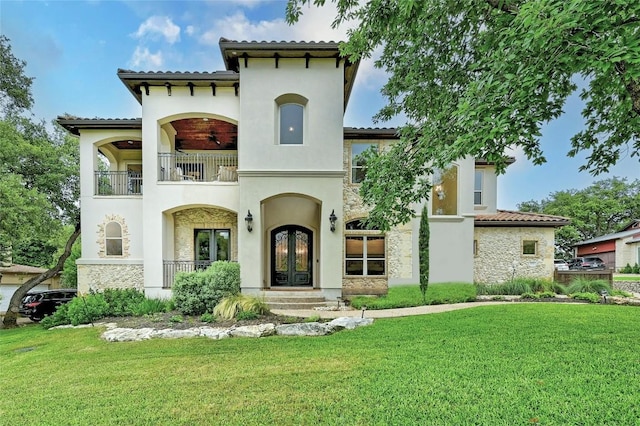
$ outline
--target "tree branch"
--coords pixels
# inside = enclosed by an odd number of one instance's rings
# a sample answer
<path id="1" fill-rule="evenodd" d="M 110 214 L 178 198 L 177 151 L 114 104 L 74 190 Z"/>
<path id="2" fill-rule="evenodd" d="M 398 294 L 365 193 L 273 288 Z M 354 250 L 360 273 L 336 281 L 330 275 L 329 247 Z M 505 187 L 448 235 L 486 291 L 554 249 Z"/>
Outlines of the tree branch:
<path id="1" fill-rule="evenodd" d="M 519 9 L 516 5 L 512 4 L 508 4 L 508 1 L 504 0 L 486 0 L 486 3 L 495 9 L 497 9 L 514 16 L 519 13 Z"/>

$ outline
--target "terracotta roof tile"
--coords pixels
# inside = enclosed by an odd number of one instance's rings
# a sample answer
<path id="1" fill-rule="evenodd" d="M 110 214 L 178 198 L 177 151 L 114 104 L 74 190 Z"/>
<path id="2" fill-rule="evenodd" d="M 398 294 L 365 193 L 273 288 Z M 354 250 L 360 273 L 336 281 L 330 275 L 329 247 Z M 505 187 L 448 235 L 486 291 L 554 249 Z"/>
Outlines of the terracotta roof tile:
<path id="1" fill-rule="evenodd" d="M 0 273 L 22 273 L 39 274 L 47 271 L 47 269 L 25 265 L 14 264 L 8 267 L 0 267 Z"/>
<path id="2" fill-rule="evenodd" d="M 516 226 L 547 227 L 559 227 L 569 224 L 570 220 L 566 217 L 528 212 L 522 212 L 503 210 L 497 210 L 497 214 L 480 214 L 475 217 L 475 226 Z"/>

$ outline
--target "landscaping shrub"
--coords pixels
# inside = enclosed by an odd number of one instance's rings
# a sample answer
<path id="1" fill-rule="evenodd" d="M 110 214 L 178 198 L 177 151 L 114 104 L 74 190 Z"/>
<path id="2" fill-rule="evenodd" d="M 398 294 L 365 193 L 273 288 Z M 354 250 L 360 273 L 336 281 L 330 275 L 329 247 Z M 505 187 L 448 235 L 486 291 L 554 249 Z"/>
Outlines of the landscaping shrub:
<path id="1" fill-rule="evenodd" d="M 530 285 L 530 280 L 526 279 L 515 279 L 515 280 L 503 283 L 487 285 L 488 284 L 476 284 L 477 294 L 488 295 L 521 295 L 525 293 L 534 293 Z"/>
<path id="2" fill-rule="evenodd" d="M 45 329 L 61 325 L 66 325 L 71 323 L 68 314 L 69 303 L 60 305 L 52 315 L 45 316 L 40 323 Z"/>
<path id="3" fill-rule="evenodd" d="M 575 278 L 566 289 L 567 294 L 586 293 L 592 293 L 599 294 L 603 291 L 608 291 L 606 292 L 611 293 L 611 288 L 608 282 L 604 280 L 590 280 L 583 278 Z"/>
<path id="4" fill-rule="evenodd" d="M 240 290 L 240 268 L 238 263 L 222 261 L 217 261 L 204 271 L 199 271 L 187 273 L 179 273 L 176 275 L 175 282 L 172 288 L 176 309 L 186 315 L 201 315 L 207 312 L 212 312 L 216 305 L 225 297 L 232 295 L 239 294 Z"/>
<path id="5" fill-rule="evenodd" d="M 349 299 L 351 306 L 357 309 L 361 309 L 365 307 L 368 309 L 382 309 L 399 308 L 419 306 L 425 305 L 418 284 L 414 285 L 406 285 L 390 287 L 387 295 L 378 297 L 366 296 L 357 296 Z M 430 284 L 426 293 L 427 305 L 469 302 L 476 300 L 476 289 L 473 284 L 453 282 L 454 283 L 442 283 Z"/>
<path id="6" fill-rule="evenodd" d="M 578 300 L 583 300 L 587 301 L 591 303 L 597 303 L 601 300 L 600 296 L 592 292 L 586 292 L 582 293 L 575 293 L 571 295 L 571 298 Z"/>
<path id="7" fill-rule="evenodd" d="M 171 309 L 171 302 L 166 300 L 158 299 L 146 299 L 146 298 L 140 302 L 136 305 L 132 307 L 132 314 L 136 316 L 150 315 L 156 313 L 169 312 Z"/>
<path id="8" fill-rule="evenodd" d="M 269 311 L 267 304 L 262 300 L 255 296 L 238 294 L 223 298 L 213 311 L 214 315 L 224 320 L 229 320 L 233 318 L 244 319 L 250 319 L 246 316 L 252 314 L 256 318 L 260 315 L 268 313 Z"/>
<path id="9" fill-rule="evenodd" d="M 144 294 L 136 289 L 131 288 L 127 289 L 105 289 L 102 294 L 109 307 L 109 311 L 108 316 L 129 316 L 134 314 L 134 310 L 145 300 Z"/>
<path id="10" fill-rule="evenodd" d="M 87 324 L 109 315 L 109 307 L 102 293 L 96 293 L 85 296 L 74 297 L 67 305 L 68 307 L 68 317 L 70 324 L 74 325 Z"/>

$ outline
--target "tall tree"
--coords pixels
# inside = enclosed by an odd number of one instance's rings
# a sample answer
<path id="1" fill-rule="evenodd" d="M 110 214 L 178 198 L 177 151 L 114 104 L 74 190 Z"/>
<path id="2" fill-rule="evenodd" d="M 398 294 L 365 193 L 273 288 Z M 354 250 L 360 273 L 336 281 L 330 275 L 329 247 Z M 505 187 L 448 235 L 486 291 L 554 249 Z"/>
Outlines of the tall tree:
<path id="1" fill-rule="evenodd" d="M 0 252 L 6 253 L 8 249 L 30 240 L 47 241 L 67 223 L 75 229 L 70 236 L 61 255 L 50 270 L 22 284 L 13 295 L 3 321 L 3 327 L 15 326 L 19 302 L 27 291 L 60 272 L 80 231 L 79 222 L 79 183 L 78 168 L 79 160 L 78 141 L 56 127 L 51 133 L 43 123 L 35 123 L 26 115 L 32 103 L 30 88 L 32 79 L 24 75 L 24 63 L 12 55 L 9 39 L 0 35 L 0 110 L 2 114 L 0 121 Z"/>
<path id="2" fill-rule="evenodd" d="M 419 271 L 420 285 L 419 285 L 423 299 L 423 303 L 426 303 L 426 294 L 429 282 L 429 271 L 430 267 L 429 258 L 429 243 L 430 233 L 427 202 L 422 207 L 419 232 Z"/>
<path id="3" fill-rule="evenodd" d="M 517 206 L 519 210 L 564 216 L 571 218 L 571 223 L 559 229 L 556 235 L 556 244 L 561 256 L 570 258 L 572 251 L 572 246 L 577 242 L 616 232 L 632 220 L 640 218 L 640 180 L 628 182 L 626 178 L 613 178 L 597 181 L 585 189 L 579 190 L 572 189 L 551 193 L 549 197 L 539 202 L 533 200 L 522 203 Z"/>
<path id="4" fill-rule="evenodd" d="M 624 155 L 638 156 L 640 150 L 640 2 L 628 0 L 612 1 L 590 0 L 368 0 L 332 0 L 337 6 L 336 26 L 352 20 L 359 24 L 348 32 L 348 41 L 341 45 L 341 52 L 353 60 L 368 57 L 381 45 L 382 53 L 375 65 L 386 70 L 390 78 L 381 91 L 389 101 L 375 119 L 386 120 L 403 113 L 410 122 L 400 130 L 402 141 L 379 161 L 371 164 L 370 168 L 390 169 L 400 164 L 413 176 L 398 183 L 387 179 L 362 186 L 364 199 L 374 205 L 373 218 L 380 216 L 392 224 L 406 221 L 409 206 L 428 191 L 423 179 L 425 161 L 441 167 L 466 155 L 485 159 L 495 164 L 500 174 L 507 166 L 505 151 L 518 146 L 535 165 L 546 161 L 539 141 L 541 125 L 561 115 L 567 98 L 577 89 L 576 78 L 586 81 L 580 95 L 587 102 L 583 112 L 587 128 L 573 136 L 568 154 L 574 156 L 583 150 L 588 153 L 587 162 L 581 168 L 595 175 L 606 171 Z M 287 19 L 291 24 L 298 19 L 306 4 L 324 5 L 325 0 L 288 0 Z"/>

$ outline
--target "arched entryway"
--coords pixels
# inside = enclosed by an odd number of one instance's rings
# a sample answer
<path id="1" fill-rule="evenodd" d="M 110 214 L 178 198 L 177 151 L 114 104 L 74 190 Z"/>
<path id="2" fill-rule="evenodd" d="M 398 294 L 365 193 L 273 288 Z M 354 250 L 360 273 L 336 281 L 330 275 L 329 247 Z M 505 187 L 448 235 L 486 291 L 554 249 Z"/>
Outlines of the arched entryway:
<path id="1" fill-rule="evenodd" d="M 312 257 L 313 243 L 313 234 L 311 230 L 302 226 L 294 225 L 285 225 L 277 228 L 271 231 L 270 239 L 271 255 L 271 280 L 272 286 L 279 287 L 313 287 Z"/>

